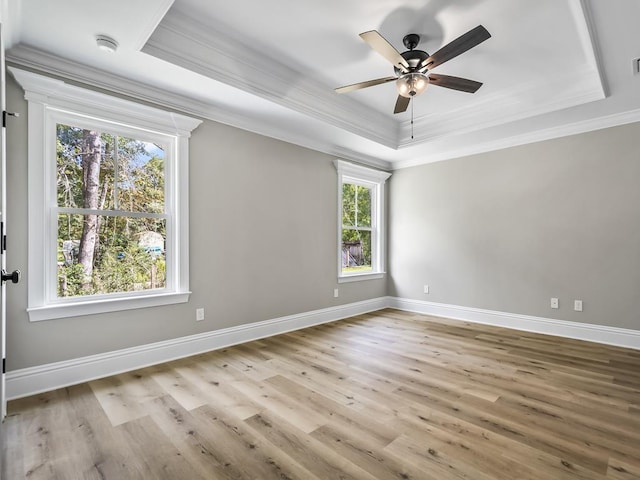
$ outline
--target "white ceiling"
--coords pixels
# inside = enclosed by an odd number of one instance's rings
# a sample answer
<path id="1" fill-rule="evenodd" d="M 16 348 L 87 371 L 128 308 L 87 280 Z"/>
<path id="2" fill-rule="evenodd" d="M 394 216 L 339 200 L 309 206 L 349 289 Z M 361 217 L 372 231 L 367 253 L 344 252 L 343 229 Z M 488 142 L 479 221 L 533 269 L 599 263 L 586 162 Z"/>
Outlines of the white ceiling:
<path id="1" fill-rule="evenodd" d="M 325 0 L 315 3 L 286 0 L 232 2 L 220 0 L 3 0 L 3 30 L 9 62 L 95 85 L 349 159 L 389 168 L 400 168 L 640 120 L 640 75 L 633 75 L 632 59 L 640 57 L 640 31 L 634 23 L 640 16 L 640 3 L 636 0 L 407 0 Z M 395 86 L 393 82 L 339 96 L 334 87 L 394 74 L 392 66 L 359 38 L 358 33 L 375 28 L 401 52 L 403 35 L 416 32 L 423 37 L 419 48 L 431 53 L 481 23 L 493 37 L 435 70 L 439 73 L 474 79 L 485 83 L 475 95 L 432 86 L 413 101 L 415 124 L 411 140 L 411 110 L 394 116 Z M 98 50 L 94 41 L 97 34 L 108 34 L 120 43 L 114 55 Z"/>

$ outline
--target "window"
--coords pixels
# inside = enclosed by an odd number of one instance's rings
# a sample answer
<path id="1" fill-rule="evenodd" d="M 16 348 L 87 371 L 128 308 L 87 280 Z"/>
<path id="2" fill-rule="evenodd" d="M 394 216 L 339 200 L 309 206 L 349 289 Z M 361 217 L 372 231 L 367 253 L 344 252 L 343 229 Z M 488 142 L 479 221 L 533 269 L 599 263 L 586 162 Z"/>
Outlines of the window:
<path id="1" fill-rule="evenodd" d="M 189 298 L 188 254 L 188 137 L 200 121 L 69 85 L 61 81 L 12 68 L 13 74 L 24 89 L 29 105 L 29 179 L 28 312 L 32 321 L 185 302 Z"/>
<path id="2" fill-rule="evenodd" d="M 56 298 L 164 289 L 166 285 L 166 267 L 165 250 L 167 221 L 169 217 L 165 210 L 165 184 L 164 166 L 169 148 L 162 137 L 156 139 L 120 126 L 109 126 L 102 130 L 94 122 L 68 115 L 64 123 L 56 123 L 56 196 L 57 204 L 54 208 L 57 238 Z"/>
<path id="3" fill-rule="evenodd" d="M 338 244 L 338 277 L 340 282 L 377 278 L 382 278 L 384 271 L 384 224 L 383 220 L 384 204 L 384 182 L 392 174 L 338 160 L 337 159 L 334 163 L 338 172 L 339 181 Z"/>

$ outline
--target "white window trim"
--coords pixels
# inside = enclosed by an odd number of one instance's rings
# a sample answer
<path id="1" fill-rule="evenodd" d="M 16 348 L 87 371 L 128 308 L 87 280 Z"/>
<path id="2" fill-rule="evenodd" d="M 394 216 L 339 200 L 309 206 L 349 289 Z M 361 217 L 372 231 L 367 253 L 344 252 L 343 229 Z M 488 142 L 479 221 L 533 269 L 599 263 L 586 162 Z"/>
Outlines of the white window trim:
<path id="1" fill-rule="evenodd" d="M 14 68 L 8 68 L 25 92 L 25 98 L 28 102 L 28 276 L 28 313 L 31 321 L 38 321 L 188 302 L 189 297 L 189 227 L 188 194 L 189 172 L 188 168 L 189 140 L 191 133 L 202 121 L 68 84 L 63 81 Z M 51 139 L 54 134 L 50 123 L 57 113 L 62 116 L 65 112 L 103 122 L 127 126 L 140 131 L 148 132 L 148 136 L 160 135 L 168 140 L 172 161 L 167 162 L 165 173 L 169 181 L 175 181 L 175 195 L 169 195 L 166 207 L 174 219 L 174 232 L 167 232 L 167 241 L 173 248 L 173 258 L 167 258 L 175 277 L 167 282 L 167 288 L 154 292 L 137 292 L 59 299 L 53 303 L 48 297 L 47 283 L 52 261 L 42 243 L 45 231 L 51 232 L 51 198 L 55 198 L 55 187 L 52 183 Z"/>
<path id="2" fill-rule="evenodd" d="M 384 278 L 386 261 L 385 256 L 385 239 L 386 235 L 385 222 L 385 182 L 392 175 L 390 173 L 336 159 L 334 164 L 338 174 L 337 236 L 337 261 L 338 283 L 343 283 Z M 363 273 L 343 274 L 341 254 L 342 250 L 342 188 L 343 182 L 360 184 L 372 188 L 372 272 Z"/>

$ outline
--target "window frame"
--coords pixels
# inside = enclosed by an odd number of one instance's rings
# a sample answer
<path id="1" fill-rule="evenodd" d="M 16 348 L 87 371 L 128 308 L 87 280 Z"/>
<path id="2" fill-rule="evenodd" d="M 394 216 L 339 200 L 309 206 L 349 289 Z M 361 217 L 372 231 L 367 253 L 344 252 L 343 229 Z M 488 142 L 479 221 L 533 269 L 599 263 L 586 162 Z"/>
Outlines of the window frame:
<path id="1" fill-rule="evenodd" d="M 14 68 L 9 70 L 24 89 L 28 107 L 28 311 L 30 321 L 37 321 L 110 312 L 187 302 L 189 298 L 189 257 L 188 192 L 189 136 L 202 121 L 185 116 L 69 84 L 63 81 Z M 167 147 L 164 169 L 165 181 L 166 251 L 167 278 L 165 288 L 152 290 L 68 297 L 57 297 L 57 242 L 57 216 L 60 208 L 57 204 L 56 167 L 56 127 L 58 123 L 91 127 L 136 137 L 142 140 L 154 139 Z"/>
<path id="2" fill-rule="evenodd" d="M 337 273 L 338 283 L 343 283 L 384 278 L 385 273 L 385 239 L 386 235 L 385 222 L 385 182 L 390 177 L 391 173 L 337 159 L 334 164 L 338 174 L 337 231 Z M 372 267 L 371 271 L 352 273 L 342 273 L 342 237 L 343 225 L 342 221 L 343 203 L 342 193 L 344 183 L 359 185 L 371 189 L 371 225 L 370 229 L 371 233 L 371 261 Z"/>

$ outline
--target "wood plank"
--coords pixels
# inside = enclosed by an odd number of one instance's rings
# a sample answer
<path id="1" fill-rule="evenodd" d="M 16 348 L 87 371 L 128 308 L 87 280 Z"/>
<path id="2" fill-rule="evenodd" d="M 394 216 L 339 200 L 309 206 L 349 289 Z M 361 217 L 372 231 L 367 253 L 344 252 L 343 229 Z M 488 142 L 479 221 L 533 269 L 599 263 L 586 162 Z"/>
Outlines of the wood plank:
<path id="1" fill-rule="evenodd" d="M 145 478 L 156 478 L 202 480 L 209 479 L 209 475 L 201 475 L 191 463 L 187 461 L 182 453 L 172 442 L 170 436 L 165 435 L 150 417 L 146 416 L 128 422 L 118 427 L 123 433 L 126 443 L 132 449 L 132 453 L 141 463 Z"/>
<path id="2" fill-rule="evenodd" d="M 201 391 L 206 403 L 212 405 L 238 417 L 243 419 L 248 418 L 260 412 L 263 407 L 256 403 L 240 392 L 232 387 L 230 381 L 224 381 L 212 380 L 215 378 L 221 378 L 211 369 L 203 368 L 201 364 L 194 363 L 175 368 L 179 373 Z"/>
<path id="3" fill-rule="evenodd" d="M 475 480 L 492 480 L 493 477 L 484 473 L 476 467 L 461 461 L 459 456 L 452 455 L 440 448 L 441 444 L 432 438 L 425 439 L 423 434 L 417 438 L 413 438 L 403 434 L 396 439 L 393 443 L 384 448 L 386 452 L 394 452 L 397 456 L 414 465 L 422 471 L 427 471 L 439 477 L 446 476 L 451 476 L 461 478 L 472 478 Z"/>
<path id="4" fill-rule="evenodd" d="M 254 402 L 284 418 L 298 428 L 308 433 L 314 430 L 325 423 L 326 419 L 319 413 L 314 411 L 295 399 L 281 393 L 271 386 L 265 383 L 256 383 L 252 381 L 241 381 L 232 383 L 233 388 L 241 392 Z"/>
<path id="5" fill-rule="evenodd" d="M 164 391 L 170 395 L 187 410 L 191 410 L 207 403 L 206 395 L 199 389 L 180 374 L 175 368 L 179 368 L 180 362 L 171 369 L 157 368 L 152 374 L 152 378 L 162 387 Z"/>
<path id="6" fill-rule="evenodd" d="M 609 467 L 607 471 L 607 479 L 614 480 L 636 480 L 640 479 L 640 462 L 632 465 L 617 458 L 612 457 L 609 462 Z"/>
<path id="7" fill-rule="evenodd" d="M 410 479 L 433 480 L 443 478 L 406 461 L 393 452 L 384 451 L 377 445 L 365 436 L 359 436 L 347 428 L 334 424 L 327 424 L 310 433 L 312 437 L 353 463 L 358 465 L 376 478 L 381 479 L 393 478 Z"/>
<path id="8" fill-rule="evenodd" d="M 218 443 L 224 443 L 226 439 L 218 436 L 179 404 L 173 397 L 168 395 L 151 401 L 147 404 L 152 418 L 165 435 L 170 438 L 185 460 L 204 478 L 229 479 L 237 479 L 242 478 L 242 473 L 238 466 L 228 461 L 223 452 L 218 447 Z"/>
<path id="9" fill-rule="evenodd" d="M 348 480 L 377 480 L 375 477 L 341 455 L 305 433 L 297 429 L 287 422 L 282 422 L 279 417 L 270 415 L 268 410 L 248 419 L 247 424 L 277 448 L 285 452 L 303 466 L 323 479 Z"/>
<path id="10" fill-rule="evenodd" d="M 225 442 L 217 444 L 216 448 L 223 455 L 227 462 L 237 467 L 241 474 L 239 478 L 274 479 L 296 479 L 323 480 L 299 464 L 285 452 L 264 439 L 243 422 L 227 415 L 223 412 L 207 404 L 193 412 L 195 418 L 219 438 L 225 438 Z"/>
<path id="11" fill-rule="evenodd" d="M 136 419 L 145 416 L 146 412 L 139 402 L 127 392 L 126 382 L 122 376 L 114 376 L 89 382 L 90 387 L 98 400 L 113 426 L 119 425 Z"/>
<path id="12" fill-rule="evenodd" d="M 98 479 L 109 478 L 135 478 L 144 476 L 144 467 L 131 451 L 131 447 L 118 429 L 114 428 L 87 383 L 64 389 L 68 396 L 66 407 L 68 418 L 68 425 L 64 431 L 73 440 L 65 445 L 66 454 L 73 460 L 73 465 L 69 471 L 56 465 L 57 471 L 65 478 L 94 478 Z"/>
<path id="13" fill-rule="evenodd" d="M 25 427 L 27 423 L 26 417 L 30 413 L 11 413 L 3 426 L 4 431 L 3 434 L 3 449 L 1 453 L 3 459 L 0 471 L 0 478 L 13 479 L 24 478 L 24 454 L 26 450 L 23 446 L 27 443 L 24 433 Z M 9 418 L 13 416 L 21 416 L 19 420 Z"/>

